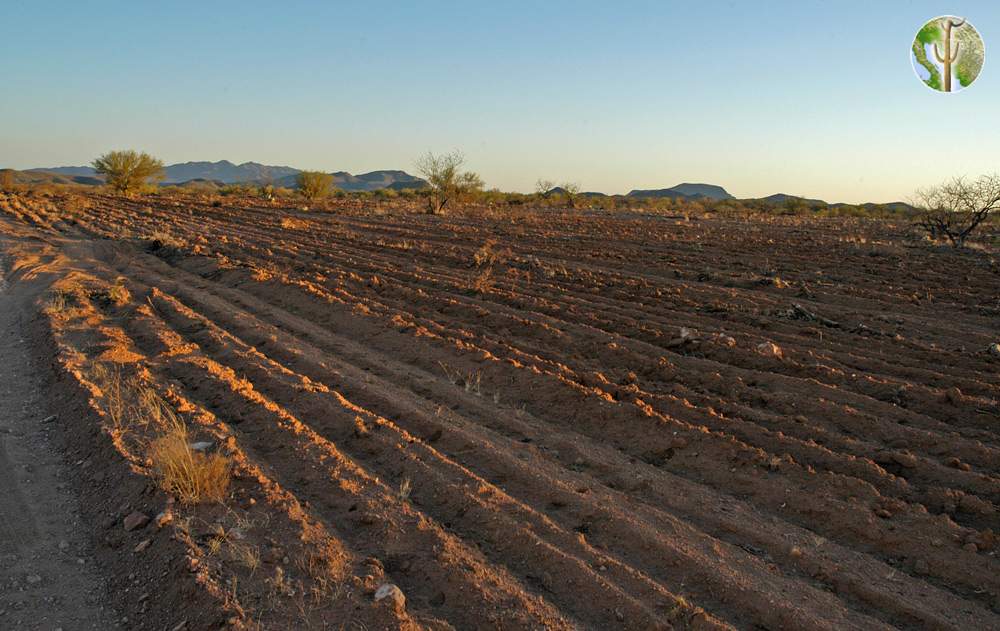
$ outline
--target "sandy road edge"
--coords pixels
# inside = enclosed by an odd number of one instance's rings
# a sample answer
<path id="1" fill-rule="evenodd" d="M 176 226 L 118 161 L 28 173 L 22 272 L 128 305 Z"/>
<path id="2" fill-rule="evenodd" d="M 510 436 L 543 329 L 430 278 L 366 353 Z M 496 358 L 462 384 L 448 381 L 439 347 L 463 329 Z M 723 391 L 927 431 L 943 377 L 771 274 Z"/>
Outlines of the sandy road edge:
<path id="1" fill-rule="evenodd" d="M 171 528 L 156 529 L 153 525 L 128 533 L 122 524 L 125 517 L 136 511 L 153 517 L 165 507 L 167 499 L 146 475 L 134 470 L 114 446 L 108 435 L 101 429 L 100 412 L 79 375 L 67 370 L 58 344 L 41 309 L 51 284 L 67 272 L 50 263 L 43 274 L 36 269 L 10 271 L 16 261 L 17 253 L 31 239 L 12 239 L 0 232 L 0 260 L 8 286 L 7 297 L 17 312 L 23 337 L 37 372 L 37 390 L 44 395 L 48 415 L 56 418 L 47 424 L 51 443 L 68 475 L 66 487 L 79 507 L 81 533 L 104 587 L 102 598 L 111 624 L 118 628 L 177 631 L 225 627 L 230 616 L 222 602 L 205 588 L 190 570 L 185 545 L 173 537 Z M 136 546 L 147 540 L 151 542 L 143 552 L 136 552 Z M 37 249 L 53 251 L 38 241 Z"/>

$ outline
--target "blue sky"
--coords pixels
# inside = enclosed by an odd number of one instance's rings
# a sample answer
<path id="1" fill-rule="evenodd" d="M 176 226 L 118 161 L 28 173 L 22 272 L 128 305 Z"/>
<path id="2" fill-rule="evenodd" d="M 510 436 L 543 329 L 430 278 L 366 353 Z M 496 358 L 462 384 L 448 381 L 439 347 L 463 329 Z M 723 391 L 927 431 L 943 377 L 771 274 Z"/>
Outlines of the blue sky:
<path id="1" fill-rule="evenodd" d="M 783 192 L 839 201 L 888 201 L 908 197 L 915 188 L 957 175 L 1000 171 L 1000 61 L 991 58 L 995 41 L 1000 52 L 1000 3 L 992 2 L 527 2 L 107 2 L 54 2 L 2 0 L 0 17 L 0 166 L 17 168 L 82 164 L 109 148 L 143 148 L 167 162 L 224 159 L 356 172 L 385 168 L 412 169 L 419 154 L 460 149 L 490 187 L 531 191 L 537 178 L 577 182 L 586 190 L 613 192 L 670 186 L 683 181 L 718 183 L 740 198 Z M 909 61 L 909 44 L 926 19 L 948 13 L 967 16 L 986 41 L 986 64 L 976 83 L 958 95 L 935 93 L 916 80 Z"/>

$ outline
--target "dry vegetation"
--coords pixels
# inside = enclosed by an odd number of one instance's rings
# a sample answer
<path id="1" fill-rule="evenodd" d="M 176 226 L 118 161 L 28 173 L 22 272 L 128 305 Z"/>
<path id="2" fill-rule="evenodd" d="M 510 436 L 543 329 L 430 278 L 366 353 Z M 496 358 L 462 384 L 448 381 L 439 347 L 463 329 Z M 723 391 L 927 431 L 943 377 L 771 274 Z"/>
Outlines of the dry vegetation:
<path id="1" fill-rule="evenodd" d="M 453 209 L 449 216 L 422 215 L 427 199 L 395 197 L 389 205 L 344 196 L 321 201 L 305 216 L 290 203 L 233 195 L 216 207 L 206 199 L 164 196 L 139 201 L 96 194 L 67 221 L 57 197 L 4 203 L 0 226 L 49 253 L 71 259 L 77 275 L 55 284 L 46 309 L 63 367 L 87 384 L 114 448 L 173 499 L 172 540 L 234 621 L 255 628 L 608 628 L 983 629 L 1000 627 L 1000 575 L 996 560 L 1000 472 L 998 320 L 996 226 L 986 222 L 977 249 L 960 251 L 931 244 L 910 219 L 780 215 L 687 204 L 617 211 L 497 204 Z M 44 256 L 27 249 L 18 255 L 44 268 Z"/>

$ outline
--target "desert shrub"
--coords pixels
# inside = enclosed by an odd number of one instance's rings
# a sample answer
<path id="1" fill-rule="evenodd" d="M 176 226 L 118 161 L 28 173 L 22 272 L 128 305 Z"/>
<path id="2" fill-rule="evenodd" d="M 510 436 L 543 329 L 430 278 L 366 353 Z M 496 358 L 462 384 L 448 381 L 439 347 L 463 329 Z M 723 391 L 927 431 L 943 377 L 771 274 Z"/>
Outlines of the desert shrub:
<path id="1" fill-rule="evenodd" d="M 480 191 L 483 187 L 483 183 L 480 177 L 475 172 L 465 172 L 461 170 L 465 161 L 464 155 L 458 151 L 448 154 L 437 156 L 429 152 L 417 161 L 416 166 L 418 171 L 429 182 L 428 209 L 429 214 L 441 214 L 448 202 L 473 192 Z"/>
<path id="2" fill-rule="evenodd" d="M 162 176 L 163 168 L 163 162 L 144 152 L 137 152 L 133 150 L 109 151 L 93 161 L 92 165 L 98 174 L 104 175 L 107 185 L 120 194 L 127 195 L 139 191 L 148 190 L 153 187 L 152 181 Z"/>
<path id="3" fill-rule="evenodd" d="M 237 196 L 241 195 L 254 196 L 258 194 L 257 188 L 255 186 L 244 184 L 227 184 L 220 187 L 217 193 L 222 196 Z"/>
<path id="4" fill-rule="evenodd" d="M 302 171 L 297 176 L 297 182 L 298 188 L 301 194 L 308 199 L 317 199 L 329 195 L 333 186 L 334 179 L 332 175 L 327 173 L 316 171 Z"/>
<path id="5" fill-rule="evenodd" d="M 0 191 L 13 191 L 15 187 L 15 171 L 11 169 L 0 170 Z"/>
<path id="6" fill-rule="evenodd" d="M 166 432 L 151 442 L 148 454 L 162 489 L 175 497 L 182 503 L 191 504 L 214 501 L 221 502 L 225 499 L 231 479 L 231 462 L 226 456 L 217 453 L 207 454 L 196 451 L 192 448 L 186 425 L 179 419 L 175 419 Z"/>

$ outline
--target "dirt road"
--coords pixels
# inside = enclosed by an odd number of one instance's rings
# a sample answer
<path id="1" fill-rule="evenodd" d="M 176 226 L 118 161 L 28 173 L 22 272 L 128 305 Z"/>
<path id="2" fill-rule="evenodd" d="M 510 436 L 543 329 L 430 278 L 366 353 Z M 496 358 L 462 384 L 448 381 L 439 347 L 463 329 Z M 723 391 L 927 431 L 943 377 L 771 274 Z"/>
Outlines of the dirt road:
<path id="1" fill-rule="evenodd" d="M 30 303 L 34 296 L 30 286 L 11 287 L 3 278 L 3 269 L 0 265 L 0 629 L 76 630 L 114 628 L 120 624 L 103 605 L 103 584 L 95 567 L 88 540 L 81 526 L 79 505 L 69 482 L 75 467 L 64 461 L 52 434 L 58 424 L 70 419 L 52 418 L 44 389 L 45 377 L 32 360 L 22 319 L 36 317 Z"/>

